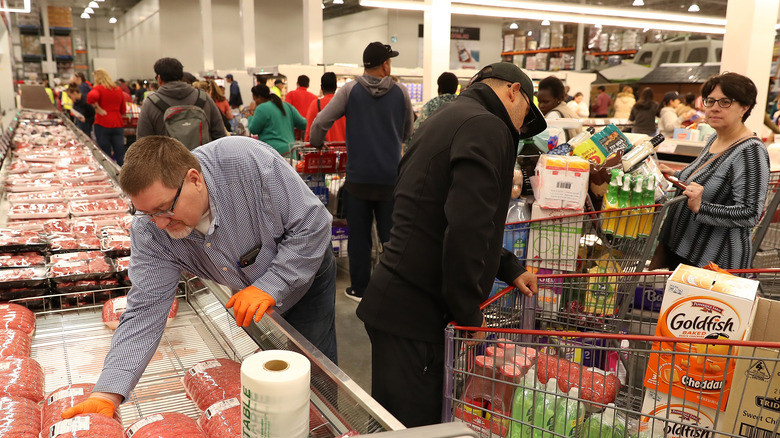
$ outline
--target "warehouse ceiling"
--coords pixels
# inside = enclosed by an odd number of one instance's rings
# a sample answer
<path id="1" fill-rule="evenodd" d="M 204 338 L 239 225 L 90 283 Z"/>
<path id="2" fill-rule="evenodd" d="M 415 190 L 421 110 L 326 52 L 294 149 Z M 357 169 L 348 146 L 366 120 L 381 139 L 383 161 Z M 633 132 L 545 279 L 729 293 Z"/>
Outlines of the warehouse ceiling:
<path id="1" fill-rule="evenodd" d="M 622 7 L 640 10 L 640 9 L 655 10 L 669 12 L 686 12 L 693 2 L 699 6 L 701 15 L 725 17 L 728 0 L 644 0 L 644 6 L 640 7 L 636 7 L 632 6 L 633 0 L 555 0 L 556 3 L 584 4 L 611 7 Z M 323 13 L 325 19 L 346 15 L 369 9 L 359 5 L 359 0 L 343 0 L 343 4 L 334 4 L 332 0 L 323 0 L 325 7 Z"/>

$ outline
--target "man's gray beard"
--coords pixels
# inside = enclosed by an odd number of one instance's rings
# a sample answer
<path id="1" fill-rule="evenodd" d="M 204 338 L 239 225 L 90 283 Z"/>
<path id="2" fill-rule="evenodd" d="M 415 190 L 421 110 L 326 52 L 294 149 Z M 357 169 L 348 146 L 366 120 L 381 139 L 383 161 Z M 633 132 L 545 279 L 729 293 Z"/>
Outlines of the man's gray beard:
<path id="1" fill-rule="evenodd" d="M 190 233 L 194 230 L 194 227 L 184 226 L 181 230 L 177 231 L 171 231 L 167 229 L 165 230 L 170 237 L 174 239 L 182 239 L 188 237 Z"/>

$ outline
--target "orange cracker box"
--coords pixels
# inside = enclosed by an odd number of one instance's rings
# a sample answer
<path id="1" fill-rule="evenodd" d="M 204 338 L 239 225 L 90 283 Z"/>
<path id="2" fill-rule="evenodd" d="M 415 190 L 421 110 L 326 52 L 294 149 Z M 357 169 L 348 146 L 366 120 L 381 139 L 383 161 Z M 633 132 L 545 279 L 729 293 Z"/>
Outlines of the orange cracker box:
<path id="1" fill-rule="evenodd" d="M 716 428 L 716 410 L 708 408 L 648 389 L 645 393 L 639 430 L 640 436 L 673 438 L 706 437 L 714 436 Z"/>
<path id="2" fill-rule="evenodd" d="M 748 325 L 758 286 L 756 281 L 681 264 L 667 281 L 655 335 L 661 337 L 674 337 L 694 340 L 701 339 L 719 339 L 742 340 Z M 725 410 L 735 366 L 736 348 L 725 345 L 698 343 L 681 342 L 654 342 L 651 350 L 663 352 L 650 354 L 644 385 L 650 389 L 710 408 Z"/>

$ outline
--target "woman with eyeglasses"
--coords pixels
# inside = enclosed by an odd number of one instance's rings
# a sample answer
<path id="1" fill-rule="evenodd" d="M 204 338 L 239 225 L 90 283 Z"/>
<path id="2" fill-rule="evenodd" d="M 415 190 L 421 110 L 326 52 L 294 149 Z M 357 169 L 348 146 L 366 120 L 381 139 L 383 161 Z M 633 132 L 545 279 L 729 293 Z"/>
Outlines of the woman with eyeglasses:
<path id="1" fill-rule="evenodd" d="M 667 166 L 661 165 L 663 173 L 673 174 L 688 186 L 681 193 L 688 197 L 687 203 L 679 203 L 671 207 L 659 237 L 659 247 L 650 268 L 666 267 L 675 268 L 680 262 L 698 267 L 713 262 L 726 269 L 750 268 L 752 248 L 751 230 L 758 222 L 762 213 L 768 186 L 769 172 L 768 152 L 762 141 L 744 124 L 756 104 L 757 88 L 750 78 L 735 73 L 726 73 L 709 78 L 701 87 L 706 121 L 715 131 L 698 157 L 689 165 L 680 171 L 674 172 Z"/>

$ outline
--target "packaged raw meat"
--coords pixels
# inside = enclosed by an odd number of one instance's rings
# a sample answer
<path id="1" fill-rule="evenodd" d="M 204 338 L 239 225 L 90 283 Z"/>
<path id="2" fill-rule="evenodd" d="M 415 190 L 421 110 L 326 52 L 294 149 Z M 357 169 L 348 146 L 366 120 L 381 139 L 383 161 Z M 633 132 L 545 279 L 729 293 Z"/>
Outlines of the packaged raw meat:
<path id="1" fill-rule="evenodd" d="M 5 358 L 0 360 L 0 396 L 19 397 L 24 397 L 37 403 L 43 400 L 44 396 L 44 377 L 42 368 L 36 361 L 28 357 L 14 357 L 12 358 Z"/>
<path id="2" fill-rule="evenodd" d="M 51 392 L 44 400 L 42 414 L 42 430 L 48 431 L 51 426 L 63 420 L 61 416 L 64 411 L 86 400 L 94 388 L 94 384 L 88 383 L 83 384 L 74 384 L 61 387 Z M 103 417 L 116 423 L 121 425 L 121 418 L 119 415 L 119 410 L 116 410 L 114 417 L 111 419 L 104 416 Z"/>
<path id="3" fill-rule="evenodd" d="M 124 438 L 124 430 L 118 421 L 101 414 L 90 413 L 79 415 L 70 419 L 60 421 L 42 429 L 42 435 L 51 438 Z"/>
<path id="4" fill-rule="evenodd" d="M 100 249 L 100 241 L 97 237 L 91 236 L 83 236 L 70 233 L 58 233 L 58 234 L 50 236 L 49 241 L 50 248 L 52 252 L 83 251 L 91 251 Z"/>
<path id="5" fill-rule="evenodd" d="M 0 252 L 39 251 L 45 250 L 47 247 L 46 243 L 39 232 L 30 230 L 11 229 L 10 228 L 0 229 Z"/>
<path id="6" fill-rule="evenodd" d="M 121 195 L 121 191 L 115 187 L 109 186 L 98 186 L 96 187 L 85 187 L 69 188 L 64 190 L 64 195 L 69 199 L 89 200 L 98 199 L 115 198 Z"/>
<path id="7" fill-rule="evenodd" d="M 234 397 L 240 397 L 241 383 L 239 363 L 228 359 L 219 358 L 200 362 L 191 367 L 184 375 L 183 384 L 188 395 L 197 405 L 199 409 L 204 410 L 216 402 Z"/>
<path id="8" fill-rule="evenodd" d="M 130 254 L 131 248 L 131 241 L 130 236 L 124 235 L 118 235 L 114 234 L 101 239 L 101 250 L 107 255 L 111 257 L 126 256 Z"/>
<path id="9" fill-rule="evenodd" d="M 183 414 L 171 412 L 167 412 L 149 416 L 137 421 L 127 428 L 125 432 L 128 438 L 207 438 L 200 429 L 195 421 Z"/>
<path id="10" fill-rule="evenodd" d="M 71 281 L 95 279 L 102 279 L 112 274 L 113 270 L 102 253 L 95 251 L 86 251 L 84 252 L 79 252 L 55 254 L 50 257 L 49 278 L 55 281 Z"/>
<path id="11" fill-rule="evenodd" d="M 229 399 L 217 402 L 207 408 L 198 419 L 198 424 L 208 438 L 233 438 L 242 435 L 241 412 L 241 405 L 238 398 L 231 398 Z"/>
<path id="12" fill-rule="evenodd" d="M 16 220 L 8 220 L 6 225 L 8 229 L 27 231 L 32 231 L 38 233 L 42 233 L 45 231 L 44 224 L 47 219 L 18 219 Z"/>
<path id="13" fill-rule="evenodd" d="M 18 203 L 10 206 L 7 216 L 9 219 L 48 218 L 64 218 L 68 217 L 68 207 L 63 203 Z"/>
<path id="14" fill-rule="evenodd" d="M 26 252 L 24 253 L 0 253 L 0 268 L 17 267 L 41 266 L 45 264 L 45 258 L 42 254 L 35 252 Z"/>
<path id="15" fill-rule="evenodd" d="M 53 191 L 62 189 L 63 185 L 59 180 L 55 181 L 46 179 L 39 179 L 28 178 L 24 179 L 17 179 L 12 184 L 6 183 L 6 190 L 11 193 L 28 192 Z"/>
<path id="16" fill-rule="evenodd" d="M 102 316 L 104 324 L 113 330 L 117 328 L 122 314 L 123 314 L 127 307 L 127 296 L 123 296 L 111 299 L 106 302 L 103 307 Z M 174 299 L 166 322 L 166 326 L 177 314 L 179 305 L 178 300 Z"/>
<path id="17" fill-rule="evenodd" d="M 107 198 L 109 199 L 85 200 L 74 200 L 70 201 L 69 206 L 71 214 L 75 216 L 82 216 L 100 214 L 112 214 L 124 212 L 127 212 L 129 207 L 126 201 L 120 198 Z"/>
<path id="18" fill-rule="evenodd" d="M 0 289 L 7 289 L 24 287 L 28 287 L 32 288 L 40 286 L 46 282 L 47 275 L 46 272 L 46 267 L 42 266 L 36 267 L 28 267 L 16 268 L 0 269 Z"/>
<path id="19" fill-rule="evenodd" d="M 57 282 L 55 285 L 55 291 L 59 294 L 68 294 L 76 292 L 93 291 L 101 289 L 100 280 L 79 280 L 77 281 L 67 281 Z M 72 306 L 90 304 L 87 300 L 81 300 L 78 298 L 89 298 L 88 295 L 77 294 L 79 295 L 70 295 L 66 297 L 60 297 L 63 303 L 72 301 Z"/>
<path id="20" fill-rule="evenodd" d="M 8 199 L 11 204 L 28 203 L 40 203 L 63 202 L 67 199 L 63 196 L 63 191 L 53 191 L 29 192 L 17 193 L 8 193 Z"/>
<path id="21" fill-rule="evenodd" d="M 48 233 L 69 233 L 73 230 L 71 228 L 71 223 L 69 219 L 51 219 L 45 221 L 43 225 L 44 231 Z"/>
<path id="22" fill-rule="evenodd" d="M 130 256 L 125 256 L 127 257 L 118 257 L 114 259 L 114 263 L 116 272 L 118 273 L 125 272 L 128 270 L 130 261 Z"/>
<path id="23" fill-rule="evenodd" d="M 21 331 L 12 329 L 0 329 L 0 358 L 15 357 L 29 357 L 31 349 L 31 338 L 25 333 Z"/>
<path id="24" fill-rule="evenodd" d="M 19 397 L 0 397 L 0 414 L 0 437 L 19 438 L 38 438 L 41 430 L 41 413 L 38 404 L 25 398 Z"/>

